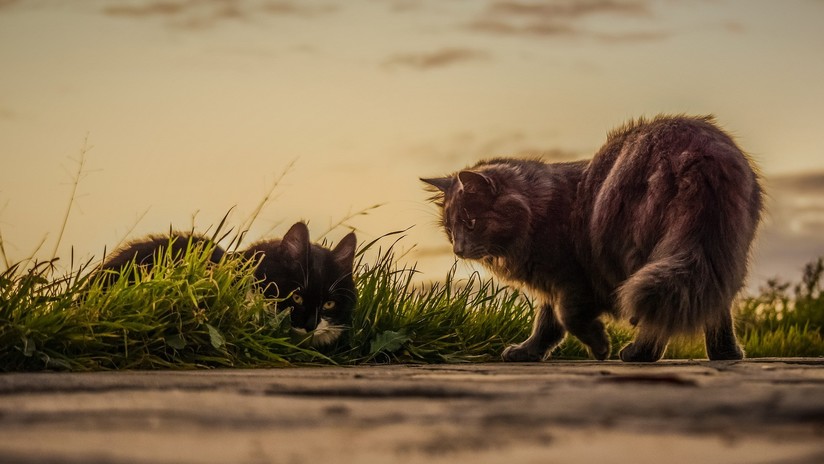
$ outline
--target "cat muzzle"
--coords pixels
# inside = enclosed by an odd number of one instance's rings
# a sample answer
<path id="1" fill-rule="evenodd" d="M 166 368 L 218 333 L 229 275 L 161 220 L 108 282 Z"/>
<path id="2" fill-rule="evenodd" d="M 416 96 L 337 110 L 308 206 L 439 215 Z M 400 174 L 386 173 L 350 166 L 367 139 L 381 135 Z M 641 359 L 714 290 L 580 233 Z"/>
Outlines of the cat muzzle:
<path id="1" fill-rule="evenodd" d="M 479 248 L 475 248 L 467 249 L 457 247 L 453 247 L 453 251 L 455 255 L 459 258 L 464 259 L 480 259 L 486 256 L 486 254 L 483 250 Z"/>

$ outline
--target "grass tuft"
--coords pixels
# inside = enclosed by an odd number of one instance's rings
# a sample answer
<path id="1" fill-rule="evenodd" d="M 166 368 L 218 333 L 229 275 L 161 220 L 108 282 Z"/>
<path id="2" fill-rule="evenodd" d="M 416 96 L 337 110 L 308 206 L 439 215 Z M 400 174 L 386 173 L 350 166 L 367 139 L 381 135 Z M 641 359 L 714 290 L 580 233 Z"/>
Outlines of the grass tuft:
<path id="1" fill-rule="evenodd" d="M 264 297 L 256 287 L 249 262 L 229 254 L 220 264 L 211 264 L 209 247 L 195 246 L 177 264 L 167 255 L 150 270 L 132 266 L 103 280 L 88 262 L 61 276 L 54 260 L 37 263 L 26 261 L 9 266 L 0 275 L 0 371 L 134 369 L 232 367 L 275 367 L 299 364 L 426 363 L 496 361 L 506 346 L 524 340 L 530 333 L 533 305 L 522 293 L 475 274 L 459 280 L 455 264 L 441 283 L 415 284 L 416 268 L 399 264 L 394 250 L 402 230 L 365 245 L 359 252 L 356 280 L 360 295 L 351 330 L 335 345 L 319 352 L 291 334 L 287 313 L 277 312 L 278 300 Z M 794 285 L 772 281 L 757 296 L 740 300 L 737 324 L 738 333 L 749 357 L 788 356 L 824 356 L 824 266 L 821 259 L 808 264 L 801 282 Z M 673 341 L 666 355 L 670 358 L 705 358 L 702 338 L 689 338 Z M 573 337 L 568 337 L 552 356 L 564 359 L 589 359 L 586 348 Z M 613 359 L 633 335 L 633 329 L 625 324 L 609 322 Z M 364 252 L 389 238 L 396 241 L 385 248 L 377 248 L 374 259 L 366 260 Z"/>
<path id="2" fill-rule="evenodd" d="M 737 322 L 737 331 L 744 344 L 748 356 L 753 357 L 778 356 L 824 356 L 824 285 L 824 258 L 817 258 L 806 265 L 800 281 L 794 285 L 776 280 L 769 280 L 758 296 L 744 300 L 741 304 Z"/>
<path id="3" fill-rule="evenodd" d="M 477 273 L 463 281 L 455 277 L 457 265 L 453 265 L 444 282 L 427 285 L 413 285 L 416 268 L 399 266 L 395 260 L 393 246 L 384 251 L 379 251 L 375 262 L 358 266 L 361 270 L 357 277 L 360 299 L 355 315 L 347 349 L 342 350 L 332 358 L 339 362 L 453 362 L 486 361 L 497 359 L 505 346 L 528 336 L 532 309 L 531 303 L 517 291 L 497 285 L 492 279 L 483 280 Z"/>
<path id="4" fill-rule="evenodd" d="M 73 370 L 283 366 L 295 362 L 309 362 L 325 358 L 319 353 L 299 347 L 291 341 L 287 318 L 275 311 L 278 301 L 265 298 L 255 289 L 253 273 L 247 261 L 230 257 L 219 265 L 210 265 L 210 249 L 192 249 L 181 264 L 174 263 L 167 254 L 149 271 L 139 267 L 127 267 L 106 287 L 108 279 L 95 277 L 84 268 L 64 277 L 52 280 L 48 276 L 55 270 L 52 262 L 37 264 L 26 270 L 13 266 L 0 275 L 0 367 L 6 371 L 60 368 Z"/>

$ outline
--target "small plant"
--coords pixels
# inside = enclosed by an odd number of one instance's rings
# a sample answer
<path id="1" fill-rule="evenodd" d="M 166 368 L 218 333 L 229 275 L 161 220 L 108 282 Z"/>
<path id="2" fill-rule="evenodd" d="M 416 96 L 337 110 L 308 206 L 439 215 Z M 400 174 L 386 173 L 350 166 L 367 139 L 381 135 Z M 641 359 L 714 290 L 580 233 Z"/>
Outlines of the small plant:
<path id="1" fill-rule="evenodd" d="M 287 313 L 277 311 L 278 300 L 265 298 L 256 287 L 249 262 L 229 255 L 217 265 L 209 261 L 210 249 L 192 248 L 180 263 L 165 255 L 151 270 L 129 266 L 111 279 L 102 279 L 88 263 L 63 276 L 53 277 L 59 271 L 54 261 L 12 265 L 0 274 L 0 371 L 56 369 L 75 370 L 223 367 L 272 367 L 298 364 L 425 363 L 496 361 L 505 346 L 525 339 L 530 331 L 533 306 L 521 293 L 474 274 L 465 279 L 457 279 L 454 265 L 442 283 L 414 284 L 415 267 L 399 265 L 394 252 L 396 241 L 367 261 L 363 252 L 375 246 L 377 239 L 360 250 L 357 278 L 360 300 L 349 335 L 321 353 L 291 335 Z M 822 290 L 822 259 L 810 263 L 800 283 L 794 286 L 773 281 L 758 296 L 741 300 L 737 330 L 748 356 L 824 356 L 824 294 Z M 669 347 L 667 358 L 705 358 L 701 338 L 676 339 Z M 555 359 L 588 359 L 588 352 L 574 337 L 568 337 L 554 354 Z M 613 343 L 613 357 L 632 336 L 633 328 L 613 321 L 607 326 Z"/>
<path id="2" fill-rule="evenodd" d="M 486 361 L 497 359 L 505 346 L 528 336 L 532 309 L 531 303 L 518 292 L 495 284 L 491 279 L 485 280 L 475 273 L 462 282 L 455 277 L 456 265 L 449 271 L 444 282 L 427 285 L 413 285 L 416 268 L 399 266 L 394 259 L 393 245 L 387 251 L 379 251 L 374 263 L 361 265 L 357 280 L 360 296 L 348 347 L 333 357 L 338 362 L 451 362 Z"/>
<path id="3" fill-rule="evenodd" d="M 441 283 L 415 284 L 416 266 L 399 264 L 394 250 L 404 231 L 388 233 L 359 249 L 356 277 L 359 299 L 350 331 L 334 345 L 318 352 L 290 331 L 288 313 L 277 311 L 279 300 L 265 297 L 257 287 L 250 262 L 228 254 L 219 264 L 211 263 L 209 247 L 190 248 L 180 262 L 167 255 L 149 270 L 133 265 L 113 274 L 109 270 L 103 279 L 89 262 L 60 272 L 55 257 L 77 196 L 77 187 L 84 174 L 85 158 L 91 148 L 87 137 L 80 152 L 70 196 L 50 261 L 37 262 L 32 258 L 15 263 L 9 260 L 0 230 L 0 261 L 6 269 L 0 272 L 0 371 L 41 370 L 45 369 L 78 370 L 225 367 L 272 367 L 298 364 L 421 363 L 495 361 L 507 345 L 522 341 L 530 334 L 533 303 L 519 292 L 476 274 L 459 280 L 454 264 Z M 772 280 L 758 296 L 741 299 L 736 329 L 749 357 L 778 356 L 824 356 L 824 261 L 820 258 L 807 265 L 800 283 L 793 285 Z M 236 250 L 296 161 L 289 162 L 249 217 L 242 222 L 227 249 Z M 677 339 L 668 347 L 667 358 L 705 358 L 702 338 Z M 634 328 L 612 320 L 606 325 L 612 341 L 612 358 L 632 339 Z M 590 354 L 574 337 L 567 337 L 553 355 L 557 359 L 588 359 Z M 320 236 L 379 207 L 375 205 L 347 215 Z M 232 231 L 222 233 L 229 212 L 212 233 L 213 241 L 227 241 Z M 368 261 L 364 253 L 388 239 L 396 240 Z"/>
<path id="4" fill-rule="evenodd" d="M 737 326 L 738 332 L 743 341 L 748 356 L 753 357 L 778 356 L 824 356 L 824 277 L 824 258 L 818 258 L 805 266 L 800 282 L 793 286 L 792 296 L 789 291 L 792 284 L 775 280 L 769 280 L 758 296 L 744 300 L 741 305 Z"/>
<path id="5" fill-rule="evenodd" d="M 278 301 L 265 298 L 255 287 L 253 274 L 247 261 L 230 257 L 218 265 L 211 265 L 208 250 L 199 249 L 188 252 L 182 263 L 164 257 L 149 271 L 133 266 L 127 267 L 113 280 L 86 271 L 88 266 L 61 278 L 49 279 L 55 268 L 52 262 L 36 264 L 25 270 L 13 265 L 0 276 L 0 368 L 5 371 L 57 368 L 79 370 L 113 369 L 182 368 L 225 366 L 280 366 L 295 362 L 312 361 L 323 356 L 316 352 L 298 347 L 290 341 L 288 325 L 283 316 L 275 311 Z"/>

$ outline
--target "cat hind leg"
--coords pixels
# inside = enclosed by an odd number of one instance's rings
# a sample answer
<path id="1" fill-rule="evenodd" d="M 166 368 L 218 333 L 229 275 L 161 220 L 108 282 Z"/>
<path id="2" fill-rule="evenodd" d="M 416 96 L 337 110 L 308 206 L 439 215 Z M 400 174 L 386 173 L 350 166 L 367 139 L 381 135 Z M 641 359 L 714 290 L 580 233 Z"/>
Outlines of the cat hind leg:
<path id="1" fill-rule="evenodd" d="M 728 315 L 719 322 L 708 325 L 705 331 L 705 339 L 707 356 L 711 360 L 738 360 L 743 359 L 744 353 L 737 341 L 734 333 L 731 315 L 727 314 Z"/>

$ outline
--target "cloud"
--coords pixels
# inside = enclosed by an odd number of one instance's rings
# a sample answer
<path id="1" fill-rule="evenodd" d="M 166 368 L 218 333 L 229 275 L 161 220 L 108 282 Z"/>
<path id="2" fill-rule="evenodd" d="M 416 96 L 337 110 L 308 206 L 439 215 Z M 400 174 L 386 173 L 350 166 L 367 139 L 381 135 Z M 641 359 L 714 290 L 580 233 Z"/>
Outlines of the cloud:
<path id="1" fill-rule="evenodd" d="M 479 135 L 472 132 L 460 132 L 441 139 L 422 142 L 410 148 L 407 152 L 407 156 L 420 164 L 425 164 L 434 174 L 438 171 L 450 172 L 474 164 L 480 160 L 503 156 L 538 158 L 548 162 L 559 162 L 575 160 L 585 158 L 592 154 L 555 147 L 549 148 L 542 148 L 538 137 L 517 130 L 513 131 L 503 131 L 496 134 L 487 134 Z"/>
<path id="2" fill-rule="evenodd" d="M 211 0 L 145 0 L 140 2 L 121 3 L 103 8 L 103 13 L 110 16 L 128 18 L 162 18 L 168 20 L 172 26 L 187 28 L 208 28 L 227 21 L 248 20 L 261 15 L 308 18 L 333 12 L 339 8 L 335 5 L 283 0 L 275 1 Z"/>
<path id="3" fill-rule="evenodd" d="M 591 36 L 596 39 L 602 42 L 614 44 L 638 42 L 657 42 L 669 38 L 671 34 L 661 31 L 643 31 L 639 32 L 611 33 L 592 33 Z"/>
<path id="4" fill-rule="evenodd" d="M 824 194 L 824 172 L 807 173 L 793 175 L 773 176 L 768 179 L 768 184 L 773 187 L 782 191 L 799 193 L 812 191 L 819 192 Z"/>
<path id="5" fill-rule="evenodd" d="M 404 13 L 409 12 L 416 11 L 420 10 L 423 6 L 423 2 L 419 0 L 378 0 L 374 3 L 379 3 L 382 5 L 387 5 L 392 12 L 399 13 Z"/>
<path id="6" fill-rule="evenodd" d="M 580 32 L 570 25 L 556 22 L 537 22 L 526 24 L 515 24 L 507 20 L 492 18 L 480 18 L 469 24 L 469 28 L 475 31 L 501 35 L 553 36 L 567 36 L 576 35 Z"/>
<path id="7" fill-rule="evenodd" d="M 104 13 L 112 16 L 135 17 L 170 16 L 177 17 L 185 15 L 204 15 L 218 18 L 224 15 L 231 15 L 233 11 L 237 9 L 235 2 L 227 2 L 219 0 L 155 0 L 151 1 L 108 6 L 103 9 Z"/>
<path id="8" fill-rule="evenodd" d="M 12 120 L 16 119 L 17 115 L 15 112 L 7 108 L 0 107 L 0 120 Z"/>
<path id="9" fill-rule="evenodd" d="M 461 63 L 475 61 L 481 61 L 490 59 L 489 54 L 483 51 L 463 48 L 445 48 L 434 52 L 424 53 L 397 54 L 390 57 L 383 62 L 383 66 L 391 68 L 398 67 L 403 67 L 421 70 L 428 70 L 445 67 Z"/>
<path id="10" fill-rule="evenodd" d="M 730 20 L 722 24 L 722 27 L 727 31 L 734 34 L 742 34 L 747 31 L 747 27 L 738 21 Z"/>
<path id="11" fill-rule="evenodd" d="M 815 172 L 795 175 L 778 176 L 767 179 L 766 186 L 769 197 L 768 209 L 769 215 L 768 222 L 776 233 L 786 237 L 805 238 L 819 238 L 824 243 L 824 172 Z"/>
<path id="12" fill-rule="evenodd" d="M 784 280 L 797 280 L 803 265 L 816 257 L 824 255 L 824 172 L 808 173 L 767 177 L 763 183 L 766 191 L 766 210 L 763 224 L 759 232 L 756 257 L 752 280 L 754 284 L 758 284 L 765 279 L 779 276 Z M 757 285 L 750 285 L 754 289 Z"/>
<path id="13" fill-rule="evenodd" d="M 330 4 L 308 5 L 305 1 L 300 2 L 294 1 L 271 1 L 265 3 L 261 10 L 270 14 L 285 16 L 312 17 L 336 12 L 340 8 L 336 5 Z"/>
<path id="14" fill-rule="evenodd" d="M 3 10 L 12 7 L 16 4 L 20 3 L 20 0 L 0 0 L 0 10 Z"/>
<path id="15" fill-rule="evenodd" d="M 520 1 L 501 1 L 493 2 L 477 17 L 465 26 L 475 32 L 495 35 L 549 38 L 565 37 L 574 38 L 588 38 L 607 43 L 620 43 L 657 41 L 667 38 L 669 34 L 659 30 L 618 32 L 586 29 L 581 23 L 587 18 L 595 16 L 609 16 L 619 18 L 652 18 L 653 14 L 647 1 L 619 0 L 585 0 L 579 1 L 567 0 L 563 1 L 524 2 Z"/>
<path id="16" fill-rule="evenodd" d="M 568 1 L 534 2 L 504 1 L 493 2 L 488 9 L 489 13 L 496 15 L 507 15 L 549 19 L 568 18 L 578 18 L 598 14 L 612 14 L 636 16 L 641 15 L 649 15 L 650 11 L 647 2 L 627 0 L 622 1 L 616 0 L 566 0 Z"/>

